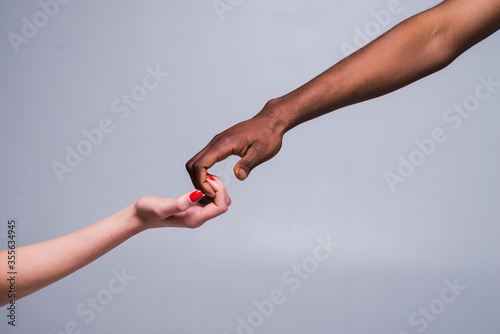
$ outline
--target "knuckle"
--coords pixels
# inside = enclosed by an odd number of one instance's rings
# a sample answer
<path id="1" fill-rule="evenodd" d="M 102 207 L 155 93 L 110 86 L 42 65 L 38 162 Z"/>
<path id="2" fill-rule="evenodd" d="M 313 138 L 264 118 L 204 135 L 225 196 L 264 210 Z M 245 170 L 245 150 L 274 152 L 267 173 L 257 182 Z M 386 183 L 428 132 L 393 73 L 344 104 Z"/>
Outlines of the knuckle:
<path id="1" fill-rule="evenodd" d="M 213 142 L 219 141 L 217 140 L 221 137 L 222 133 L 218 133 L 220 134 L 215 135 L 212 139 L 210 143 L 215 143 Z"/>
<path id="2" fill-rule="evenodd" d="M 196 160 L 198 161 L 193 162 L 191 166 L 191 169 L 194 171 L 198 170 L 202 168 L 202 162 L 201 164 L 200 160 Z"/>
<path id="3" fill-rule="evenodd" d="M 235 170 L 239 169 L 239 168 L 243 168 L 244 170 L 248 172 L 251 168 L 250 167 L 251 162 L 248 160 L 243 160 L 239 162 L 239 164 L 237 169 L 235 165 Z"/>
<path id="4" fill-rule="evenodd" d="M 224 206 L 223 204 L 220 208 L 220 211 L 222 214 L 227 212 L 228 210 L 228 206 L 226 203 Z"/>
<path id="5" fill-rule="evenodd" d="M 225 134 L 219 138 L 218 143 L 220 143 L 220 145 L 225 146 L 225 147 L 233 145 L 234 141 L 234 139 L 231 135 Z"/>

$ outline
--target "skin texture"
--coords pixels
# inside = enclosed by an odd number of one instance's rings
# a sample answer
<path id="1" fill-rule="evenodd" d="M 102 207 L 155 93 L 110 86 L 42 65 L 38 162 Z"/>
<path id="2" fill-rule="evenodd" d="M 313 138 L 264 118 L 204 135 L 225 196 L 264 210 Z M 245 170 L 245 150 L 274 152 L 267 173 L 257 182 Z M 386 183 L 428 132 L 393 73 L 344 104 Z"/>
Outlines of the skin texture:
<path id="1" fill-rule="evenodd" d="M 260 113 L 249 120 L 239 123 L 215 136 L 208 145 L 187 162 L 186 167 L 194 185 L 209 197 L 215 195 L 206 181 L 207 169 L 231 155 L 237 155 L 242 158 L 234 167 L 235 176 L 240 180 L 246 179 L 253 168 L 275 156 L 282 146 L 282 138 L 287 131 L 302 123 L 343 107 L 384 95 L 416 81 L 445 67 L 465 51 L 500 28 L 500 0 L 447 0 L 432 8 L 407 19 L 374 41 L 338 63 L 304 85 L 282 97 L 269 101 Z"/>
<path id="2" fill-rule="evenodd" d="M 16 300 L 20 299 L 45 287 L 65 277 L 95 260 L 136 234 L 151 228 L 170 227 L 197 228 L 201 226 L 207 221 L 227 211 L 231 201 L 221 180 L 214 176 L 214 180 L 208 179 L 207 183 L 215 193 L 215 197 L 212 201 L 208 201 L 204 198 L 194 203 L 190 200 L 189 193 L 182 195 L 176 199 L 164 199 L 152 196 L 144 196 L 131 205 L 107 218 L 61 237 L 43 242 L 22 247 L 16 249 L 16 259 L 23 259 L 16 264 Z M 10 284 L 7 280 L 7 251 L 1 251 L 0 256 L 0 307 L 10 302 L 8 294 Z"/>

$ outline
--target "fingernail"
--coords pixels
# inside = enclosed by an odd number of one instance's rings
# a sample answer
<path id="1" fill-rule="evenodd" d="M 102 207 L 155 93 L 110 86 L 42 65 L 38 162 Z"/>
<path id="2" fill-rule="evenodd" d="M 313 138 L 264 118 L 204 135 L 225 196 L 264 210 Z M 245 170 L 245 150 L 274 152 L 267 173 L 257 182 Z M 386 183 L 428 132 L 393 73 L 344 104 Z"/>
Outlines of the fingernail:
<path id="1" fill-rule="evenodd" d="M 246 173 L 243 169 L 239 169 L 238 172 L 239 179 L 242 180 L 246 179 Z"/>
<path id="2" fill-rule="evenodd" d="M 211 176 L 213 175 L 207 174 L 207 179 L 212 180 L 210 181 L 215 181 L 215 179 Z"/>
<path id="3" fill-rule="evenodd" d="M 190 200 L 194 203 L 198 201 L 203 197 L 203 193 L 199 190 L 194 190 L 189 196 Z"/>

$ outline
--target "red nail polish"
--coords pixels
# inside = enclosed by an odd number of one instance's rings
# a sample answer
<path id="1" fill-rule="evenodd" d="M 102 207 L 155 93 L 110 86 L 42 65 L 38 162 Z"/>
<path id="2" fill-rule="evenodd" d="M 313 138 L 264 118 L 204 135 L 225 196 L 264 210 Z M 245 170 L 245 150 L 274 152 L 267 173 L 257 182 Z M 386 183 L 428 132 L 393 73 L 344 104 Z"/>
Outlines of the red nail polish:
<path id="1" fill-rule="evenodd" d="M 189 196 L 190 199 L 193 203 L 198 201 L 203 197 L 203 193 L 199 190 L 194 190 Z"/>
<path id="2" fill-rule="evenodd" d="M 215 180 L 212 176 L 213 175 L 207 174 L 207 178 L 212 181 L 216 181 Z"/>

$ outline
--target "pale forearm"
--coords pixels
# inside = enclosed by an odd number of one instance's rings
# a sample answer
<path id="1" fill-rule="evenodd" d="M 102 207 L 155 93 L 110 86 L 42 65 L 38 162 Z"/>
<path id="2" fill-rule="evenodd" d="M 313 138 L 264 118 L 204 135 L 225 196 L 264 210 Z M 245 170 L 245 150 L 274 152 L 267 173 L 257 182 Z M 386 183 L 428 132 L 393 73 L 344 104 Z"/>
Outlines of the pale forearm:
<path id="1" fill-rule="evenodd" d="M 15 297 L 10 292 L 9 272 L 14 270 L 8 266 L 8 251 L 0 252 L 0 306 L 4 305 L 12 300 L 17 300 L 43 288 L 61 279 L 92 262 L 133 236 L 147 229 L 169 227 L 198 228 L 207 221 L 227 211 L 231 201 L 220 178 L 210 175 L 206 178 L 216 194 L 214 200 L 204 203 L 199 203 L 203 195 L 201 191 L 197 190 L 181 195 L 175 199 L 163 198 L 152 196 L 143 196 L 131 205 L 107 218 L 61 237 L 43 242 L 15 249 L 17 262 L 15 266 L 16 275 L 15 280 Z"/>
<path id="2" fill-rule="evenodd" d="M 16 266 L 17 275 L 16 284 L 16 299 L 20 299 L 65 277 L 97 259 L 129 238 L 143 230 L 141 223 L 134 215 L 133 206 L 129 206 L 107 218 L 71 233 L 58 238 L 16 249 L 16 253 L 19 260 Z M 4 285 L 7 280 L 2 280 L 0 287 L 1 294 L 0 299 L 0 305 L 6 304 L 8 300 Z M 7 270 L 3 268 L 6 263 L 6 251 L 2 251 L 0 257 L 3 262 L 0 266 L 2 270 L 2 276 L 6 274 Z"/>

